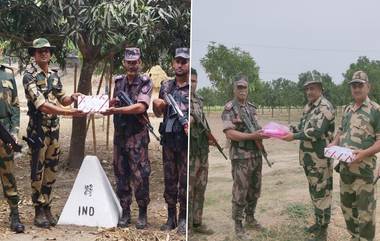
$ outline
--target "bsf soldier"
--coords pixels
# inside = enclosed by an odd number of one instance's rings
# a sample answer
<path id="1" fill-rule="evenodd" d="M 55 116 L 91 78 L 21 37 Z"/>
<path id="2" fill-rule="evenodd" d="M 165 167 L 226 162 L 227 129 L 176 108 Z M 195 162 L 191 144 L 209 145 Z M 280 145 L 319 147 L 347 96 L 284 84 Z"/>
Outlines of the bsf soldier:
<path id="1" fill-rule="evenodd" d="M 10 229 L 16 233 L 20 233 L 24 232 L 24 225 L 20 222 L 18 207 L 19 198 L 17 190 L 16 181 L 14 174 L 14 154 L 13 150 L 0 141 L 0 173 L 4 195 L 10 207 Z M 0 67 L 0 79 L 1 83 L 0 88 L 0 121 L 16 140 L 19 131 L 20 121 L 20 111 L 16 84 L 14 76 L 6 71 L 6 67 L 2 65 Z"/>
<path id="2" fill-rule="evenodd" d="M 200 233 L 210 235 L 214 233 L 213 230 L 209 229 L 205 224 L 202 224 L 202 220 L 203 208 L 208 177 L 209 161 L 208 163 L 209 143 L 209 138 L 207 133 L 201 125 L 193 116 L 196 115 L 203 120 L 202 121 L 207 123 L 203 109 L 203 99 L 196 94 L 197 80 L 197 74 L 196 70 L 192 68 L 191 71 L 191 97 L 190 101 L 191 103 L 190 123 L 191 127 L 190 136 L 190 152 L 189 156 L 190 160 L 189 167 L 189 219 L 188 217 L 189 230 Z"/>
<path id="3" fill-rule="evenodd" d="M 351 241 L 370 241 L 375 240 L 376 190 L 374 183 L 374 174 L 376 166 L 376 153 L 380 151 L 380 105 L 369 99 L 368 95 L 370 88 L 367 74 L 362 71 L 358 71 L 353 74 L 352 80 L 349 83 L 354 102 L 346 106 L 343 113 L 341 125 L 333 141 L 330 146 L 337 145 L 351 149 L 355 155 L 354 160 L 350 163 L 340 162 L 335 169 L 340 172 L 340 194 L 341 208 L 343 213 L 347 228 L 351 236 Z M 380 173 L 376 173 L 378 177 Z"/>
<path id="4" fill-rule="evenodd" d="M 166 202 L 168 206 L 168 218 L 166 223 L 161 226 L 161 230 L 171 230 L 177 228 L 176 206 L 178 201 L 180 205 L 179 209 L 178 224 L 177 232 L 185 235 L 186 231 L 187 188 L 187 153 L 188 145 L 187 128 L 182 125 L 178 116 L 173 114 L 173 107 L 169 106 L 165 101 L 165 95 L 171 94 L 188 121 L 189 105 L 189 48 L 177 48 L 175 56 L 172 65 L 175 71 L 175 78 L 161 83 L 159 94 L 159 98 L 154 100 L 153 105 L 153 110 L 156 116 L 158 117 L 164 114 L 163 122 L 160 125 L 161 143 L 163 147 L 163 160 L 165 185 L 164 196 Z"/>
<path id="5" fill-rule="evenodd" d="M 132 201 L 132 187 L 139 209 L 139 215 L 136 224 L 136 229 L 144 229 L 147 225 L 147 208 L 150 201 L 149 194 L 149 178 L 151 170 L 148 154 L 149 133 L 145 123 L 141 116 L 145 116 L 145 120 L 147 120 L 147 110 L 149 106 L 153 87 L 152 82 L 148 76 L 138 74 L 141 70 L 141 56 L 139 48 L 126 48 L 123 64 L 127 74 L 116 77 L 113 100 L 115 107 L 110 107 L 104 114 L 114 114 L 114 125 L 115 129 L 114 136 L 114 170 L 116 178 L 117 192 L 123 212 L 118 224 L 119 227 L 128 227 L 131 222 L 130 206 Z M 123 106 L 117 96 L 122 92 L 126 93 L 134 103 L 128 106 Z"/>
<path id="6" fill-rule="evenodd" d="M 56 70 L 50 69 L 49 64 L 55 46 L 51 46 L 47 39 L 43 38 L 38 38 L 33 41 L 33 45 L 29 47 L 28 51 L 32 58 L 31 64 L 27 66 L 23 78 L 23 84 L 27 101 L 29 120 L 26 139 L 29 146 L 29 153 L 31 160 L 31 175 L 32 201 L 35 207 L 35 213 L 34 224 L 39 227 L 48 228 L 55 225 L 56 221 L 51 212 L 52 193 L 52 187 L 56 180 L 56 175 L 60 152 L 59 141 L 59 120 L 58 115 L 67 115 L 80 117 L 86 115 L 81 111 L 74 108 L 70 109 L 66 109 L 57 105 L 57 101 L 64 106 L 69 106 L 75 101 L 80 94 L 76 92 L 70 96 L 65 94 L 61 81 Z"/>
<path id="7" fill-rule="evenodd" d="M 290 133 L 281 139 L 288 141 L 300 140 L 299 157 L 300 164 L 303 168 L 309 185 L 309 192 L 314 208 L 315 224 L 305 229 L 307 232 L 313 234 L 312 240 L 327 240 L 327 229 L 330 222 L 331 214 L 332 193 L 333 183 L 333 164 L 332 160 L 324 156 L 324 149 L 332 140 L 335 127 L 334 121 L 335 117 L 335 111 L 332 105 L 322 94 L 323 90 L 322 81 L 315 76 L 311 75 L 311 79 L 306 81 L 304 88 L 308 102 L 305 107 L 299 124 L 294 133 Z"/>
<path id="8" fill-rule="evenodd" d="M 223 131 L 230 142 L 230 148 L 229 152 L 231 161 L 233 182 L 232 197 L 232 217 L 235 223 L 235 232 L 238 239 L 243 240 L 250 240 L 243 227 L 242 222 L 244 218 L 244 211 L 246 224 L 247 228 L 261 229 L 262 227 L 255 218 L 255 210 L 261 191 L 262 167 L 262 156 L 255 141 L 260 141 L 267 137 L 262 134 L 261 129 L 258 123 L 256 113 L 256 107 L 251 103 L 247 101 L 248 93 L 248 81 L 246 76 L 238 76 L 234 82 L 233 87 L 234 95 L 234 99 L 226 103 L 221 117 L 223 122 Z M 255 131 L 250 133 L 248 124 L 253 126 Z"/>

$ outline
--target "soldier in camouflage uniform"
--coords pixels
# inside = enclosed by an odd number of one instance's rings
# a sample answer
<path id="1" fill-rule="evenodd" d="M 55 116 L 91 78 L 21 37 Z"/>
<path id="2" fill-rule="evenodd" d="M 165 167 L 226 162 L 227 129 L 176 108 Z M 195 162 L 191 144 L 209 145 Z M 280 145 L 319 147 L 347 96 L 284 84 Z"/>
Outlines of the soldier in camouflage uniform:
<path id="1" fill-rule="evenodd" d="M 322 94 L 323 90 L 322 86 L 322 82 L 319 77 L 311 75 L 311 79 L 307 80 L 304 86 L 305 91 L 308 102 L 305 107 L 299 124 L 294 133 L 291 133 L 281 139 L 288 141 L 300 140 L 300 149 L 299 158 L 300 164 L 304 169 L 308 182 L 310 196 L 314 207 L 315 223 L 306 229 L 307 233 L 311 233 L 315 236 L 310 240 L 325 240 L 327 237 L 327 227 L 330 222 L 332 197 L 333 179 L 333 164 L 332 160 L 324 156 L 324 148 L 329 144 L 332 139 L 335 126 L 334 122 L 335 116 L 335 111 L 332 105 Z"/>
<path id="2" fill-rule="evenodd" d="M 255 210 L 261 191 L 262 167 L 262 156 L 255 141 L 261 141 L 265 136 L 261 133 L 256 114 L 256 107 L 251 103 L 247 101 L 248 93 L 248 79 L 244 76 L 238 76 L 234 83 L 234 99 L 226 103 L 221 117 L 223 122 L 223 131 L 230 142 L 230 148 L 229 153 L 231 161 L 233 182 L 232 199 L 232 217 L 235 222 L 235 232 L 238 239 L 245 240 L 250 240 L 245 231 L 242 224 L 245 212 L 246 227 L 251 228 L 260 229 L 262 228 L 255 218 Z M 243 120 L 249 121 L 256 131 L 250 133 L 248 125 Z"/>
<path id="3" fill-rule="evenodd" d="M 21 222 L 19 217 L 18 206 L 19 198 L 17 190 L 16 181 L 14 174 L 14 153 L 12 149 L 2 143 L 0 145 L 0 175 L 4 194 L 10 207 L 10 228 L 17 233 L 24 232 L 24 226 Z M 1 97 L 0 102 L 0 122 L 11 134 L 17 142 L 17 136 L 19 131 L 20 121 L 20 111 L 17 90 L 17 86 L 13 75 L 7 73 L 4 66 L 0 66 L 0 79 L 1 83 L 0 88 Z"/>
<path id="4" fill-rule="evenodd" d="M 59 144 L 58 140 L 59 136 L 59 119 L 57 115 L 84 116 L 83 112 L 76 109 L 66 109 L 57 105 L 57 101 L 64 106 L 70 105 L 75 101 L 80 94 L 76 92 L 70 96 L 65 95 L 60 79 L 56 71 L 49 68 L 49 64 L 54 47 L 45 38 L 38 38 L 33 41 L 33 45 L 28 50 L 32 58 L 31 64 L 27 66 L 23 78 L 23 84 L 28 105 L 28 109 L 29 121 L 27 129 L 27 136 L 31 161 L 31 172 L 32 200 L 35 207 L 35 215 L 34 224 L 39 227 L 46 228 L 56 225 L 56 221 L 51 212 L 52 191 L 52 187 L 56 180 L 56 175 L 60 152 Z"/>
<path id="5" fill-rule="evenodd" d="M 353 74 L 352 80 L 349 82 L 354 102 L 346 106 L 343 113 L 341 125 L 331 145 L 337 145 L 351 149 L 355 155 L 354 160 L 350 163 L 340 162 L 336 169 L 340 174 L 340 193 L 341 207 L 345 220 L 347 228 L 352 237 L 351 241 L 370 241 L 375 240 L 376 191 L 376 187 L 373 182 L 377 159 L 375 154 L 380 151 L 380 106 L 376 103 L 368 98 L 370 88 L 367 74 L 362 71 L 358 71 Z"/>
<path id="6" fill-rule="evenodd" d="M 149 192 L 150 161 L 148 157 L 148 144 L 150 140 L 148 130 L 144 121 L 141 117 L 142 114 L 147 118 L 147 110 L 149 106 L 153 87 L 152 82 L 149 77 L 139 74 L 141 67 L 140 49 L 136 48 L 126 48 L 123 64 L 127 74 L 116 77 L 115 81 L 114 98 L 112 104 L 116 102 L 116 107 L 109 108 L 104 114 L 114 114 L 114 125 L 115 129 L 114 136 L 114 169 L 116 178 L 117 192 L 123 212 L 118 224 L 119 227 L 127 227 L 131 222 L 130 206 L 132 201 L 132 186 L 139 208 L 139 215 L 136 224 L 136 229 L 144 229 L 147 224 L 147 208 L 150 201 Z M 121 106 L 119 102 L 115 99 L 121 91 L 125 92 L 135 104 L 127 106 Z"/>
<path id="7" fill-rule="evenodd" d="M 193 116 L 196 115 L 201 118 L 207 123 L 203 110 L 203 99 L 196 94 L 197 80 L 197 75 L 196 70 L 192 68 L 191 71 L 191 106 L 190 123 L 191 127 L 190 136 L 190 152 L 189 157 L 190 161 L 189 166 L 189 213 L 188 218 L 189 230 L 193 230 L 195 232 L 206 234 L 213 234 L 212 230 L 202 223 L 203 206 L 204 202 L 208 176 L 208 169 L 209 165 L 208 161 L 209 145 L 209 139 L 206 131 L 199 122 L 198 124 Z"/>
<path id="8" fill-rule="evenodd" d="M 164 97 L 167 94 L 171 94 L 185 116 L 188 116 L 189 112 L 189 48 L 177 48 L 174 60 L 172 64 L 175 71 L 175 79 L 168 80 L 161 83 L 159 94 L 159 98 L 154 100 L 153 105 L 153 110 L 156 116 L 158 117 L 164 114 L 163 122 L 160 125 L 161 143 L 163 147 L 163 159 L 165 184 L 164 197 L 168 207 L 168 218 L 166 224 L 161 226 L 161 230 L 171 230 L 177 227 L 176 209 L 177 199 L 180 205 L 178 219 L 178 233 L 182 234 L 186 234 L 186 219 L 187 197 L 187 153 L 188 145 L 187 128 L 182 126 L 177 115 L 173 115 L 173 109 L 165 102 Z"/>

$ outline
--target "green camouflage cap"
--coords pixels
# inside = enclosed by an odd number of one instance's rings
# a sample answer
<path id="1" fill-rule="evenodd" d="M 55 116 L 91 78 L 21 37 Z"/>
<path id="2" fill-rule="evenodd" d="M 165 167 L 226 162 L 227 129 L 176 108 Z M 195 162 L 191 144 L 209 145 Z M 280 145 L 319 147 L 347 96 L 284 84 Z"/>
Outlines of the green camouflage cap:
<path id="1" fill-rule="evenodd" d="M 51 52 L 55 47 L 55 46 L 50 45 L 49 41 L 47 39 L 43 38 L 38 38 L 34 40 L 32 46 L 31 45 L 28 49 L 29 54 L 32 55 L 34 54 L 34 50 L 36 49 L 45 48 L 49 48 Z"/>
<path id="2" fill-rule="evenodd" d="M 320 84 L 322 87 L 322 80 L 320 76 L 318 75 L 319 76 L 314 76 L 313 72 L 312 74 L 311 72 L 310 76 L 308 75 L 307 79 L 303 86 L 305 87 L 311 84 Z"/>
<path id="3" fill-rule="evenodd" d="M 363 71 L 357 71 L 353 74 L 352 79 L 348 84 L 357 83 L 367 83 L 368 81 L 368 75 Z"/>

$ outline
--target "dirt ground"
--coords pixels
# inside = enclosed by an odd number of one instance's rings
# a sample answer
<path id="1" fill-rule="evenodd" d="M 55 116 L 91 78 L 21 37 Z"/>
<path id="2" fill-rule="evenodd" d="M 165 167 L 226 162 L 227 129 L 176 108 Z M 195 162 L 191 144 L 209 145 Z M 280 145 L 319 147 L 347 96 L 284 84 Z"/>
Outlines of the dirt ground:
<path id="1" fill-rule="evenodd" d="M 307 181 L 298 160 L 298 141 L 290 142 L 290 143 L 275 139 L 264 140 L 264 144 L 268 153 L 268 158 L 275 163 L 271 169 L 263 162 L 263 175 L 262 194 L 257 207 L 257 219 L 268 229 L 262 232 L 254 231 L 248 231 L 253 240 L 288 241 L 294 241 L 305 240 L 308 236 L 304 233 L 303 228 L 313 223 L 312 207 L 308 191 Z M 216 232 L 212 236 L 195 235 L 188 240 L 206 240 L 221 241 L 234 240 L 233 227 L 233 222 L 231 218 L 231 193 L 232 187 L 231 164 L 223 158 L 216 148 L 212 147 L 209 156 L 209 175 L 204 212 L 204 223 Z M 334 171 L 334 180 L 332 218 L 328 231 L 328 240 L 341 241 L 349 240 L 350 236 L 346 230 L 344 220 L 339 203 L 339 175 Z M 222 131 L 222 124 L 220 118 L 220 113 L 209 113 L 208 119 L 213 132 L 221 145 L 226 145 L 226 140 Z M 276 120 L 271 118 L 270 113 L 266 113 L 259 119 L 262 125 L 270 121 L 276 121 L 287 125 L 287 118 L 281 118 L 280 113 L 276 115 Z M 292 116 L 291 120 L 294 125 L 299 117 L 299 112 Z M 380 232 L 378 227 L 376 234 L 376 240 L 380 240 Z M 228 154 L 228 148 L 224 148 L 225 153 Z M 380 221 L 378 217 L 377 226 L 379 227 Z M 380 214 L 379 208 L 376 215 Z"/>
<path id="2" fill-rule="evenodd" d="M 17 240 L 31 240 L 35 241 L 50 240 L 81 240 L 85 241 L 118 240 L 132 240 L 185 240 L 184 236 L 177 235 L 175 231 L 169 232 L 161 232 L 158 227 L 166 221 L 166 206 L 163 196 L 163 175 L 161 155 L 161 148 L 158 142 L 152 137 L 149 152 L 152 168 L 150 183 L 150 194 L 151 202 L 148 209 L 148 218 L 149 226 L 147 230 L 137 232 L 134 226 L 138 214 L 138 210 L 134 201 L 132 207 L 132 224 L 130 228 L 120 228 L 106 229 L 89 227 L 71 226 L 58 226 L 48 230 L 38 228 L 33 225 L 34 209 L 31 201 L 30 172 L 29 161 L 26 154 L 27 149 L 25 142 L 22 154 L 17 156 L 16 161 L 16 176 L 19 192 L 21 199 L 19 207 L 22 221 L 26 226 L 26 232 L 23 234 L 15 234 L 10 231 L 8 218 L 9 212 L 7 204 L 2 194 L 0 202 L 0 240 L 16 241 Z M 59 215 L 63 208 L 70 192 L 78 171 L 68 168 L 67 162 L 71 133 L 71 128 L 72 122 L 71 118 L 61 118 L 60 140 L 62 151 L 57 179 L 53 191 L 53 198 L 52 209 L 54 214 Z M 96 129 L 97 155 L 111 183 L 114 185 L 114 177 L 112 165 L 112 146 L 106 149 L 106 127 L 107 119 L 100 116 L 96 118 Z M 17 75 L 16 80 L 18 87 L 21 110 L 21 118 L 20 137 L 25 134 L 28 119 L 26 113 L 27 110 L 21 76 Z M 62 79 L 65 91 L 69 94 L 73 92 L 73 72 L 70 68 L 67 74 Z M 91 126 L 87 134 L 85 155 L 94 155 L 92 132 Z M 158 133 L 158 126 L 160 119 L 150 117 L 156 133 Z M 99 80 L 99 76 L 93 76 L 93 93 L 95 93 Z M 109 143 L 112 143 L 112 120 L 111 118 L 110 139 Z"/>

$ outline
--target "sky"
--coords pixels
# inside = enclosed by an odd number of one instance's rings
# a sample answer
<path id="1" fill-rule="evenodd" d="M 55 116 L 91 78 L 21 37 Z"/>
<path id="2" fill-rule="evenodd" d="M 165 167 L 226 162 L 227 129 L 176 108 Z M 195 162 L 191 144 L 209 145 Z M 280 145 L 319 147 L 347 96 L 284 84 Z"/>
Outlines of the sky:
<path id="1" fill-rule="evenodd" d="M 237 47 L 250 53 L 260 68 L 259 77 L 265 81 L 269 81 L 282 77 L 298 82 L 298 75 L 303 72 L 314 70 L 329 74 L 335 83 L 340 83 L 344 80 L 342 74 L 348 69 L 350 64 L 356 62 L 359 56 L 366 56 L 371 60 L 380 60 L 380 1 L 374 0 L 313 0 L 193 0 L 192 4 L 191 55 L 191 63 L 198 73 L 199 88 L 212 85 L 200 63 L 200 59 L 206 55 L 208 44 L 212 41 L 222 44 L 230 48 Z"/>

